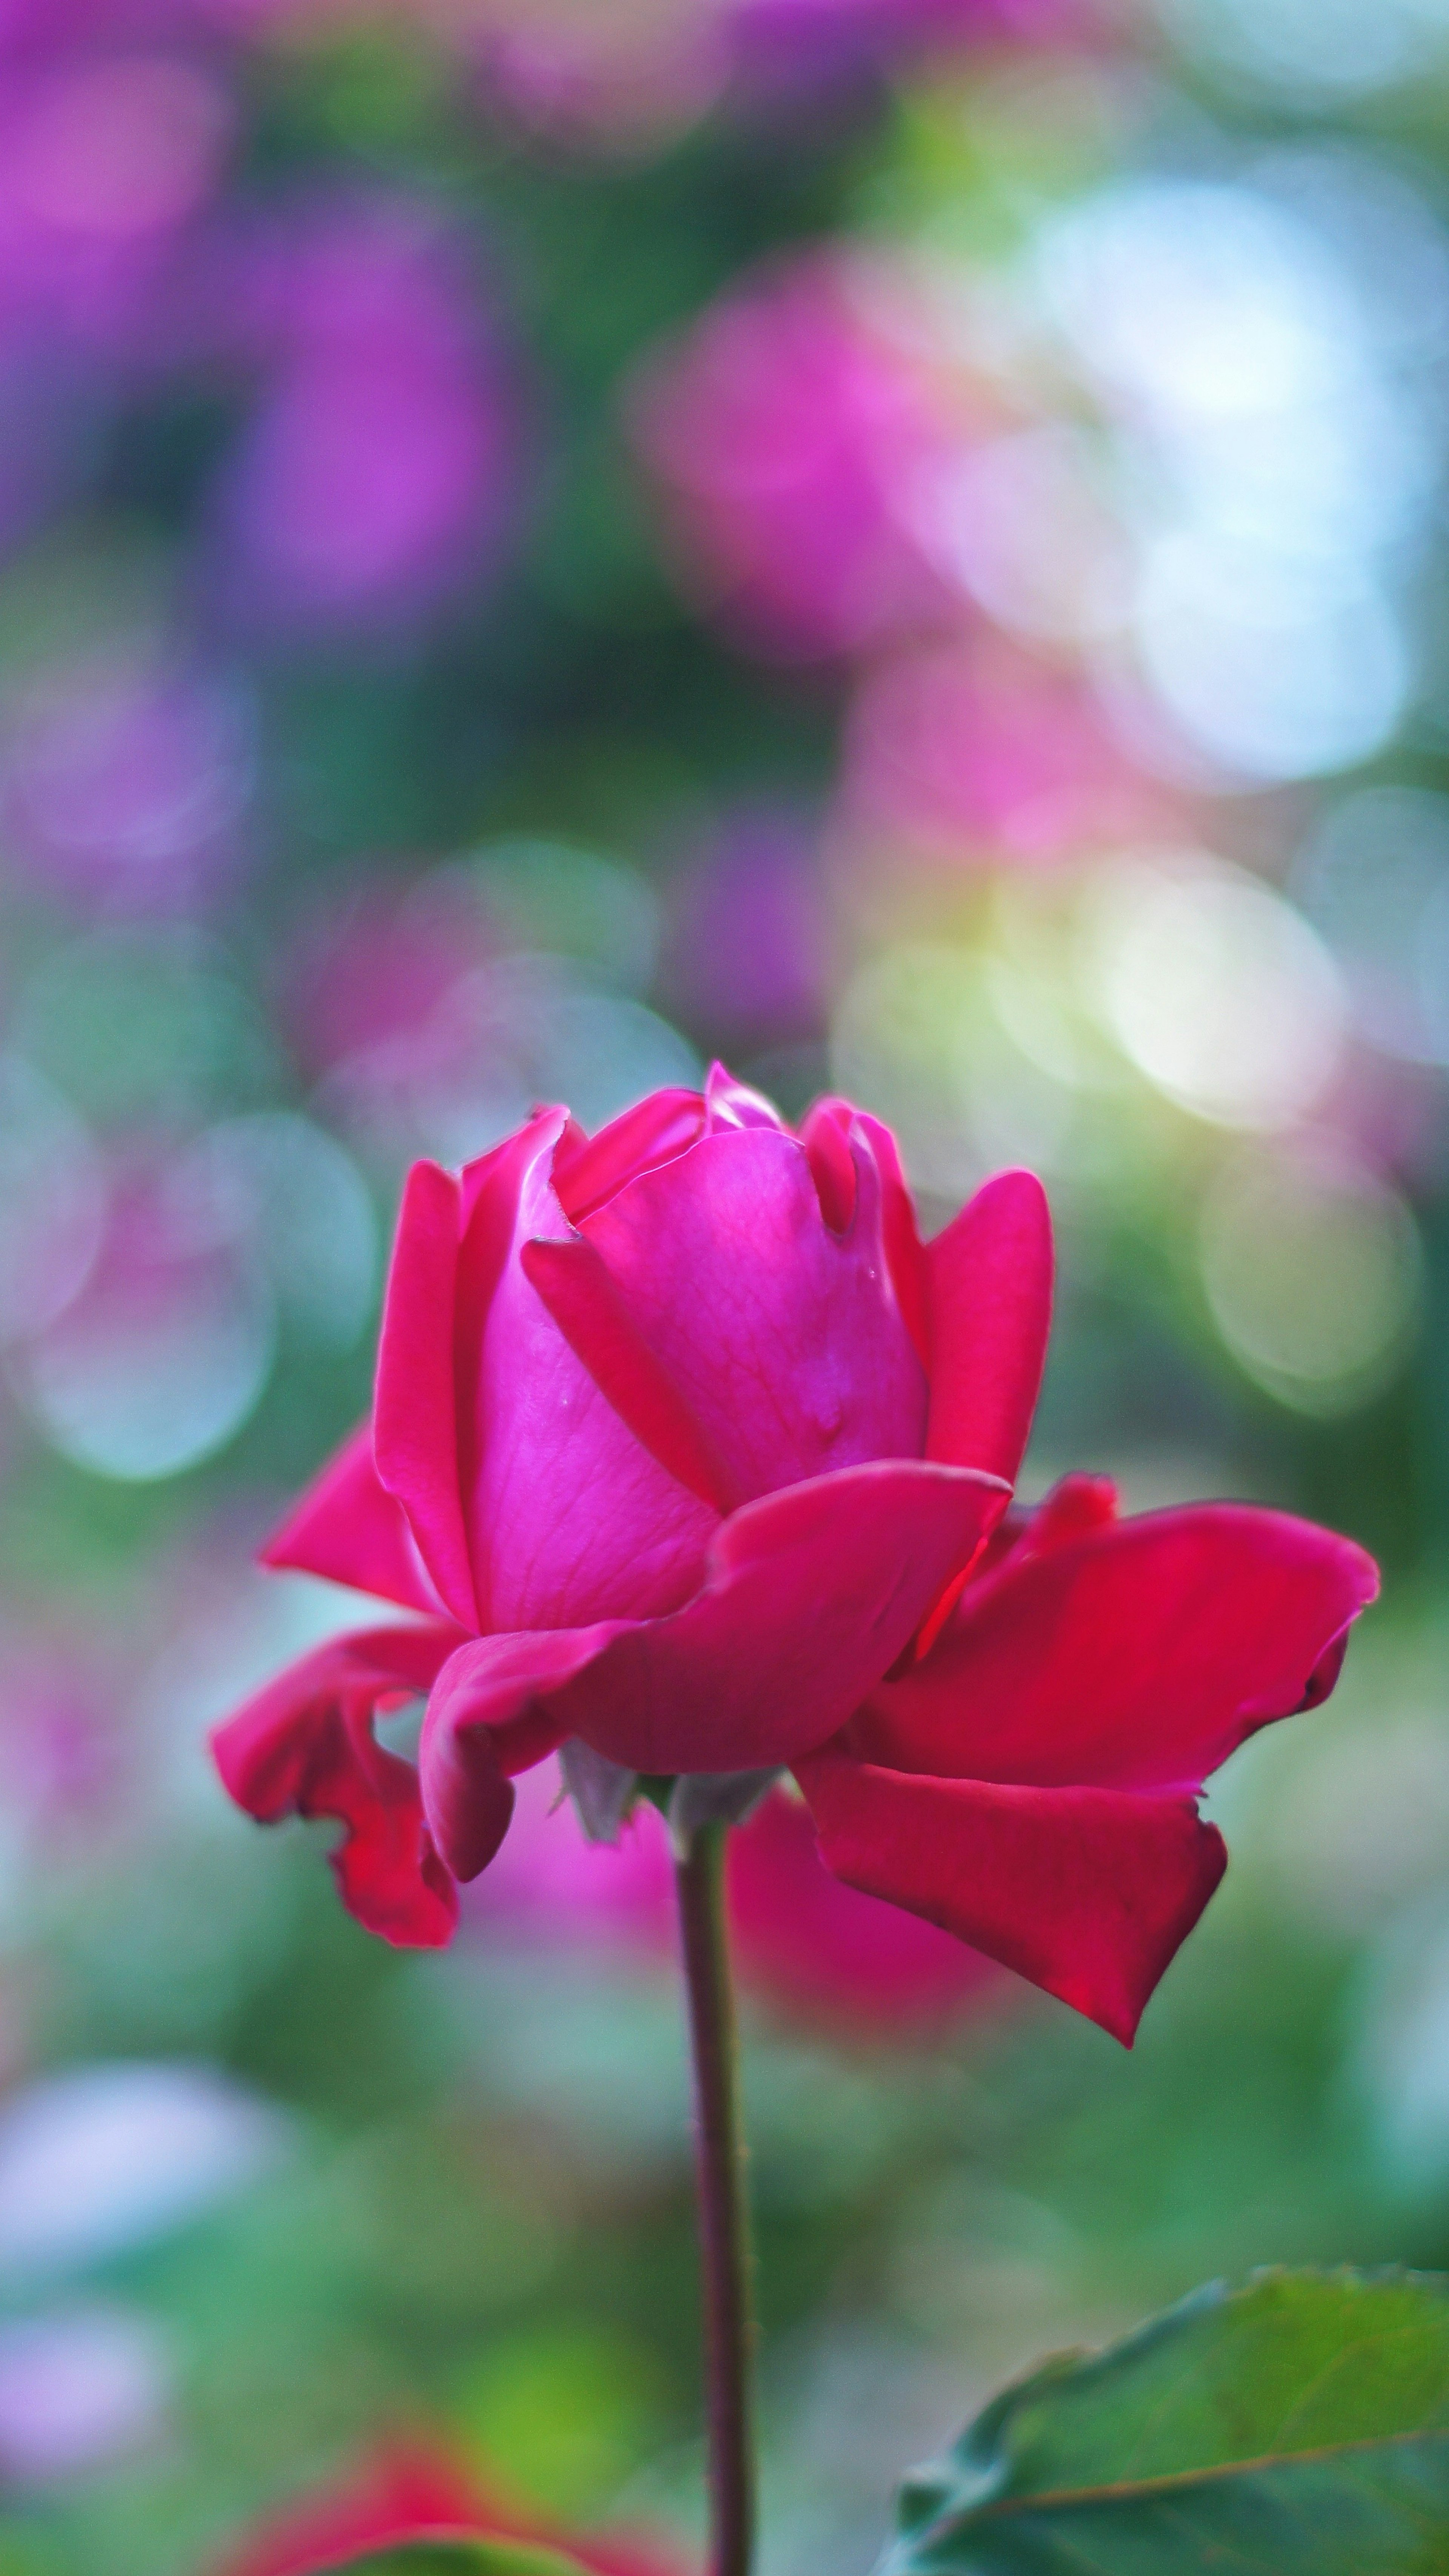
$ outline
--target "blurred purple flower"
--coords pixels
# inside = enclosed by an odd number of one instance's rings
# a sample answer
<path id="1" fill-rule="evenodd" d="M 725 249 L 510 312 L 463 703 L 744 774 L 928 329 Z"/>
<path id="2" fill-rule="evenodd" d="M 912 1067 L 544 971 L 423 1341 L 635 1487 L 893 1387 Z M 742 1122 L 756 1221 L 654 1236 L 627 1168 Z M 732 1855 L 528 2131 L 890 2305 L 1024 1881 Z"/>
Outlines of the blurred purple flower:
<path id="1" fill-rule="evenodd" d="M 954 50 L 973 43 L 1045 44 L 1083 36 L 1095 15 L 1087 0 L 738 0 L 731 30 L 737 77 L 747 94 L 808 97 L 889 69 L 916 56 Z"/>
<path id="2" fill-rule="evenodd" d="M 811 842 L 800 826 L 784 816 L 763 811 L 730 817 L 694 860 L 674 875 L 660 976 L 670 1012 L 724 1047 L 758 1048 L 816 1033 L 824 1008 L 828 939 L 824 901 Z"/>
<path id="3" fill-rule="evenodd" d="M 571 142 L 627 150 L 685 126 L 722 100 L 738 109 L 835 99 L 918 57 L 983 42 L 1029 44 L 1079 37 L 1091 28 L 1091 0 L 620 0 L 607 10 L 588 0 L 487 0 L 469 16 L 469 41 L 488 93 L 525 124 Z"/>
<path id="4" fill-rule="evenodd" d="M 164 2431 L 172 2376 L 172 2356 L 160 2328 L 137 2312 L 114 2304 L 87 2301 L 34 2318 L 7 2320 L 0 2328 L 0 2485 L 21 2487 L 44 2486 L 96 2472 L 155 2443 Z"/>
<path id="5" fill-rule="evenodd" d="M 0 739 L 0 816 L 8 851 L 47 884 L 109 912 L 189 907 L 232 869 L 239 855 L 253 772 L 250 714 L 245 698 L 221 675 L 112 651 L 45 677 L 13 704 Z"/>
<path id="6" fill-rule="evenodd" d="M 210 203 L 221 179 L 235 121 L 230 93 L 214 69 L 180 51 L 61 49 L 62 28 L 52 26 L 48 51 L 20 41 L 29 29 L 12 28 L 9 64 L 0 27 L 0 334 L 66 339 L 111 361 L 149 349 L 157 331 L 157 308 L 173 287 L 179 241 Z"/>
<path id="7" fill-rule="evenodd" d="M 250 1415 L 266 1383 L 274 1352 L 275 1303 L 260 1249 L 193 1159 L 158 1156 L 140 1147 L 115 1155 L 106 1233 L 84 1283 L 57 1316 L 11 1354 L 12 1379 L 40 1429 L 61 1453 L 95 1474 L 143 1483 L 178 1473 L 225 1444 Z"/>
<path id="8" fill-rule="evenodd" d="M 376 631 L 404 627 L 487 578 L 497 565 L 519 494 L 518 395 L 496 325 L 462 242 L 421 200 L 359 195 L 310 201 L 270 216 L 220 254 L 214 289 L 225 312 L 228 351 L 256 382 L 256 403 L 221 469 L 213 500 L 225 591 L 245 624 L 283 632 Z"/>

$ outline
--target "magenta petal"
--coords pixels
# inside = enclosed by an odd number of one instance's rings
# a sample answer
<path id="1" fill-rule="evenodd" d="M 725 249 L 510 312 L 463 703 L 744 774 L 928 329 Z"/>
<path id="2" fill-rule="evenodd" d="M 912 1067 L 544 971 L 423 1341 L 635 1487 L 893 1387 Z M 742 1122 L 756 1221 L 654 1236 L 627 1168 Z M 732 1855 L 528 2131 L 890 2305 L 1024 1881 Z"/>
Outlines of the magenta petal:
<path id="1" fill-rule="evenodd" d="M 1052 1993 L 1130 2046 L 1147 1999 L 1221 1879 L 1227 1858 L 1219 1833 L 1201 1821 L 1191 1797 L 1136 1794 L 1093 1787 L 1029 1788 L 907 1774 L 857 1763 L 833 1748 L 796 1764 L 829 1866 L 850 1885 L 921 1915 Z"/>
<path id="2" fill-rule="evenodd" d="M 379 1481 L 373 1460 L 371 1423 L 364 1423 L 343 1445 L 260 1553 L 262 1562 L 273 1568 L 301 1570 L 431 1614 L 440 1606 L 419 1558 L 404 1512 Z"/>
<path id="3" fill-rule="evenodd" d="M 403 1507 L 425 1565 L 447 1609 L 463 1626 L 477 1628 L 478 1618 L 460 1493 L 454 1360 L 455 1310 L 462 1204 L 459 1182 L 435 1164 L 421 1161 L 410 1170 L 404 1194 L 384 1309 L 376 1384 L 374 1450 L 379 1479 Z"/>
<path id="4" fill-rule="evenodd" d="M 721 1527 L 711 1547 L 704 1589 L 674 1616 L 623 1627 L 558 1695 L 561 1735 L 576 1734 L 614 1761 L 645 1772 L 722 1771 L 779 1765 L 833 1733 L 895 1660 L 942 1589 L 974 1553 L 1004 1505 L 1005 1489 L 998 1481 L 914 1462 L 879 1462 L 785 1489 L 743 1508 Z"/>
<path id="5" fill-rule="evenodd" d="M 930 1313 L 931 1389 L 926 1455 L 946 1462 L 982 1468 L 1014 1482 L 1024 1453 L 1042 1377 L 1051 1317 L 1053 1261 L 1050 1215 L 1041 1182 L 1028 1171 L 1007 1171 L 985 1184 L 949 1226 L 926 1247 Z"/>
<path id="6" fill-rule="evenodd" d="M 848 1140 L 848 1119 L 834 1114 L 843 1105 L 823 1100 L 813 1105 L 799 1125 L 799 1137 L 809 1162 L 826 1225 L 837 1235 L 844 1235 L 853 1217 L 857 1194 L 857 1171 Z"/>
<path id="7" fill-rule="evenodd" d="M 927 1389 L 890 1282 L 882 1246 L 880 1180 L 867 1146 L 856 1143 L 858 1196 L 844 1236 L 827 1227 L 807 1155 L 798 1140 L 770 1126 L 713 1132 L 678 1160 L 638 1178 L 583 1223 L 582 1232 L 600 1253 L 636 1326 L 681 1394 L 737 1494 L 749 1497 L 870 1460 L 921 1457 Z"/>
<path id="8" fill-rule="evenodd" d="M 568 1344 L 622 1421 L 657 1461 L 711 1509 L 723 1513 L 741 1498 L 730 1491 L 728 1476 L 681 1395 L 641 1335 L 598 1251 L 579 1235 L 571 1240 L 528 1242 L 521 1249 L 522 1268 Z"/>
<path id="9" fill-rule="evenodd" d="M 507 1777 L 548 1757 L 573 1731 L 556 1695 L 618 1632 L 613 1623 L 594 1628 L 515 1634 L 472 1640 L 461 1646 L 437 1675 L 425 1717 L 419 1757 L 424 1803 L 432 1831 L 455 1877 L 470 1881 L 488 1864 L 501 1842 L 514 1801 Z"/>
<path id="10" fill-rule="evenodd" d="M 649 1617 L 675 1608 L 696 1590 L 716 1512 L 644 1447 L 569 1345 L 524 1267 L 525 1246 L 575 1240 L 551 1182 L 552 1149 L 564 1113 L 554 1112 L 523 1131 L 492 1159 L 473 1199 L 458 1269 L 457 1369 L 459 1389 L 458 1457 L 480 1630 L 499 1633 L 581 1625 L 605 1616 Z M 654 1370 L 655 1430 L 660 1429 L 667 1393 Z"/>
<path id="11" fill-rule="evenodd" d="M 1354 1543 L 1287 1515 L 1225 1504 L 1183 1508 L 1103 1526 L 1037 1554 L 1024 1544 L 971 1584 L 939 1642 L 907 1678 L 883 1686 L 851 1724 L 850 1744 L 862 1759 L 906 1770 L 993 1781 L 1196 1789 L 1246 1736 L 1322 1696 L 1338 1640 L 1378 1590 L 1376 1568 Z"/>
<path id="12" fill-rule="evenodd" d="M 827 1203 L 827 1190 L 838 1202 L 843 1180 L 829 1131 L 833 1130 L 843 1144 L 857 1128 L 874 1157 L 882 1194 L 882 1231 L 886 1257 L 902 1316 L 924 1369 L 931 1367 L 926 1253 L 919 1236 L 915 1208 L 893 1132 L 879 1120 L 840 1096 L 826 1095 L 814 1103 L 801 1124 L 800 1135 L 810 1157 L 828 1222 L 840 1228 Z M 853 1180 L 845 1205 L 853 1206 Z"/>
<path id="13" fill-rule="evenodd" d="M 424 1822 L 417 1774 L 412 1765 L 379 1746 L 372 1731 L 375 1716 L 424 1693 L 459 1642 L 457 1629 L 439 1622 L 358 1632 L 331 1641 L 290 1668 L 212 1733 L 212 1752 L 228 1794 L 259 1822 L 272 1823 L 289 1814 L 337 1819 L 347 1830 L 331 1861 L 346 1908 L 368 1929 L 399 1945 L 438 1946 L 450 1939 L 457 1915 L 456 1895 Z"/>
<path id="14" fill-rule="evenodd" d="M 775 1132 L 783 1132 L 783 1122 L 774 1104 L 762 1093 L 735 1077 L 723 1063 L 715 1059 L 707 1075 L 704 1097 L 705 1133 L 713 1133 L 731 1129 L 760 1128 Z"/>
<path id="15" fill-rule="evenodd" d="M 561 1206 L 574 1225 L 638 1173 L 673 1158 L 695 1142 L 703 1130 L 706 1107 L 702 1093 L 672 1087 L 652 1093 L 586 1140 L 578 1130 L 563 1139 L 554 1160 L 553 1180 Z"/>

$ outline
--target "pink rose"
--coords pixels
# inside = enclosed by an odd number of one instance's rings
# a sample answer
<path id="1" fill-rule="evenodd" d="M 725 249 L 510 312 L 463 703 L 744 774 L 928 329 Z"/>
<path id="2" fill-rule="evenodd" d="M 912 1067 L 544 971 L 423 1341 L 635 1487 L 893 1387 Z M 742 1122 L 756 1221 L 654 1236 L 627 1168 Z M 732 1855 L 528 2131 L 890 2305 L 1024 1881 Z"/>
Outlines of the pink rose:
<path id="1" fill-rule="evenodd" d="M 844 1101 L 821 1101 L 793 1134 L 767 1103 L 716 1068 L 704 1093 L 657 1092 L 592 1138 L 551 1109 L 457 1176 L 423 1162 L 409 1176 L 386 1301 L 374 1411 L 272 1543 L 266 1556 L 395 1600 L 420 1620 L 339 1640 L 308 1657 L 219 1730 L 214 1745 L 225 1785 L 254 1816 L 335 1814 L 349 1829 L 335 1860 L 346 1903 L 390 1939 L 436 1944 L 451 1935 L 458 1881 L 485 1868 L 509 1827 L 513 1776 L 566 1745 L 607 1777 L 796 1770 L 837 1874 L 942 1926 L 1129 2038 L 1148 1994 L 1222 1875 L 1223 1843 L 1196 1810 L 1203 1779 L 1247 1733 L 1324 1695 L 1376 1573 L 1352 1543 L 1283 1516 L 1223 1504 L 1115 1524 L 1107 1488 L 1075 1478 L 1029 1519 L 1001 1527 L 1035 1405 L 1049 1326 L 1052 1255 L 1045 1197 L 1031 1174 L 999 1174 L 930 1245 L 922 1245 L 891 1133 Z M 417 1770 L 374 1742 L 373 1715 L 428 1692 Z"/>
<path id="2" fill-rule="evenodd" d="M 592 2576 L 675 2576 L 678 2564 L 630 2546 L 582 2544 L 496 2505 L 446 2452 L 416 2443 L 396 2443 L 381 2447 L 340 2480 L 281 2509 L 244 2533 L 212 2568 L 210 2576 L 320 2576 L 377 2553 L 408 2550 L 411 2546 L 475 2538 L 564 2549 L 570 2564 Z"/>

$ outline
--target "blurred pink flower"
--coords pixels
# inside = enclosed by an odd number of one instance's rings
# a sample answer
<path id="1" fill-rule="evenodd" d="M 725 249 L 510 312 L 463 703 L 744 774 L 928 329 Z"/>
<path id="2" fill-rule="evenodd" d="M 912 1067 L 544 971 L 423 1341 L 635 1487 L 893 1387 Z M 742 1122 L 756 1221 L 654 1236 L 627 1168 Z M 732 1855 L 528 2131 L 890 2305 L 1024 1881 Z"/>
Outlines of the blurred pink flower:
<path id="1" fill-rule="evenodd" d="M 0 1807 L 21 1821 L 27 1846 L 52 1848 L 78 1834 L 87 1840 L 114 1825 L 132 1751 L 118 1717 L 113 1670 L 92 1644 L 56 1626 L 0 1636 Z"/>
<path id="2" fill-rule="evenodd" d="M 487 0 L 472 18 L 468 36 L 484 94 L 525 126 L 571 143 L 629 149 L 691 124 L 712 104 L 728 80 L 729 60 L 725 37 L 726 0 L 617 0 L 608 8 L 583 0 Z"/>
<path id="3" fill-rule="evenodd" d="M 951 646 L 913 651 L 882 663 L 862 681 L 847 722 L 839 807 L 848 829 L 907 843 L 932 855 L 969 860 L 1054 861 L 1161 827 L 1174 809 L 1168 791 L 1143 778 L 1116 741 L 1090 692 L 1075 676 L 1045 668 L 1002 644 L 987 649 Z"/>
<path id="4" fill-rule="evenodd" d="M 673 1871 L 664 1823 L 646 1800 L 633 1812 L 614 1844 L 589 1842 L 563 1789 L 557 1763 L 551 1759 L 519 1780 L 512 1828 L 492 1867 L 468 1888 L 462 1898 L 464 1921 L 488 1932 L 550 1947 L 595 1949 L 601 1943 L 615 1950 L 665 1958 L 673 1955 L 675 1908 Z"/>
<path id="5" fill-rule="evenodd" d="M 834 1879 L 820 1858 L 814 1826 L 804 1804 L 777 1792 L 730 1838 L 728 1892 L 737 1966 L 743 1990 L 788 2017 L 841 2037 L 909 2038 L 1012 1986 L 1002 1971 L 948 1934 Z M 672 1963 L 676 1939 L 673 1870 L 664 1822 L 646 1801 L 638 1807 L 613 1846 L 588 1842 L 551 1761 L 520 1777 L 510 1833 L 490 1869 L 462 1894 L 463 1920 L 485 1936 L 597 1954 L 601 1945 L 618 1953 Z"/>
<path id="6" fill-rule="evenodd" d="M 810 1811 L 802 1802 L 777 1791 L 728 1843 L 728 1896 L 739 1972 L 745 1987 L 791 2016 L 847 2036 L 910 2040 L 931 2027 L 1015 1990 L 1015 1982 L 995 1963 L 930 1922 L 848 1886 L 825 1866 Z"/>
<path id="7" fill-rule="evenodd" d="M 633 440 L 659 485 L 665 530 L 687 587 L 741 645 L 774 659 L 806 661 L 852 654 L 944 618 L 952 598 L 928 565 L 908 525 L 903 499 L 939 449 L 944 434 L 922 376 L 872 322 L 865 267 L 835 251 L 813 251 L 757 273 L 717 301 L 637 378 L 629 407 Z"/>
<path id="8" fill-rule="evenodd" d="M 319 1080 L 341 1070 L 341 1088 L 350 1088 L 347 1067 L 360 1077 L 367 1061 L 424 1049 L 432 1016 L 462 975 L 485 963 L 493 951 L 482 906 L 463 888 L 435 875 L 411 884 L 381 869 L 369 876 L 365 866 L 353 869 L 344 900 L 332 890 L 291 930 L 280 988 L 280 1015 L 299 1061 L 310 1080 Z"/>
<path id="9" fill-rule="evenodd" d="M 229 301 L 231 349 L 258 382 L 255 406 L 221 468 L 213 500 L 227 593 L 245 623 L 285 631 L 394 630 L 480 583 L 496 566 L 519 495 L 517 393 L 488 303 L 461 241 L 422 200 L 374 194 L 307 202 L 270 218 L 220 264 L 216 290 Z"/>
<path id="10" fill-rule="evenodd" d="M 263 2519 L 211 2564 L 210 2576 L 320 2576 L 322 2571 L 430 2539 L 478 2537 L 556 2547 L 593 2576 L 662 2576 L 679 2565 L 634 2542 L 579 2540 L 512 2510 L 492 2496 L 442 2447 L 415 2439 L 381 2444 L 349 2474 Z"/>

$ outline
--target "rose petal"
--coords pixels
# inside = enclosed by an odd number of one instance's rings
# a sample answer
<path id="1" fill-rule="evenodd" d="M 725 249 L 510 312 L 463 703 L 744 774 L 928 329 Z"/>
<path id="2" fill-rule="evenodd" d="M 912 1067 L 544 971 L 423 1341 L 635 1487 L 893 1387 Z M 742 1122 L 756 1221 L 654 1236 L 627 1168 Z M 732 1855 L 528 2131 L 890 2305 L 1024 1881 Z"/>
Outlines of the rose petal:
<path id="1" fill-rule="evenodd" d="M 460 1641 L 456 1627 L 438 1622 L 353 1633 L 331 1641 L 294 1665 L 212 1734 L 213 1757 L 230 1796 L 259 1822 L 272 1823 L 289 1814 L 337 1819 L 347 1830 L 330 1860 L 346 1907 L 366 1928 L 400 1945 L 440 1946 L 449 1940 L 456 1921 L 456 1895 L 424 1823 L 417 1771 L 375 1742 L 374 1716 L 425 1692 Z"/>
<path id="2" fill-rule="evenodd" d="M 459 1181 L 432 1162 L 413 1165 L 405 1187 L 384 1307 L 377 1374 L 374 1419 L 374 1451 L 379 1479 L 402 1506 L 429 1574 L 449 1612 L 466 1628 L 479 1623 L 460 1494 L 454 1362 L 455 1314 L 462 1203 Z"/>
<path id="3" fill-rule="evenodd" d="M 382 1485 L 375 1469 L 370 1422 L 355 1430 L 260 1552 L 262 1562 L 272 1568 L 301 1570 L 434 1615 L 442 1607 L 426 1573 L 401 1506 Z"/>
<path id="4" fill-rule="evenodd" d="M 506 1162 L 494 1161 L 470 1213 L 458 1271 L 458 1458 L 480 1630 L 498 1632 L 582 1625 L 604 1617 L 651 1617 L 676 1607 L 696 1590 L 717 1511 L 685 1486 L 642 1445 L 571 1349 L 523 1268 L 524 1245 L 572 1238 L 551 1181 L 552 1117 L 522 1132 Z"/>
<path id="5" fill-rule="evenodd" d="M 703 1131 L 705 1116 L 704 1096 L 697 1091 L 677 1088 L 656 1090 L 588 1139 L 576 1130 L 562 1141 L 553 1163 L 553 1183 L 565 1213 L 574 1225 L 640 1172 L 668 1160 L 692 1145 Z"/>
<path id="6" fill-rule="evenodd" d="M 931 1394 L 925 1454 L 945 1462 L 982 1468 L 1014 1482 L 1024 1453 L 1043 1372 L 1051 1316 L 1053 1259 L 1050 1215 L 1042 1185 L 1030 1171 L 1008 1171 L 987 1182 L 949 1226 L 926 1247 L 930 1318 Z"/>
<path id="7" fill-rule="evenodd" d="M 595 1246 L 580 1235 L 571 1240 L 528 1242 L 521 1249 L 522 1268 L 563 1336 L 621 1420 L 662 1466 L 715 1512 L 725 1513 L 744 1498 L 731 1492 L 728 1475 L 679 1392 L 641 1334 Z"/>
<path id="8" fill-rule="evenodd" d="M 829 1149 L 823 1133 L 828 1123 L 846 1139 L 857 1126 L 873 1153 L 882 1189 L 882 1226 L 885 1251 L 900 1310 L 923 1368 L 930 1372 L 930 1344 L 926 1255 L 919 1235 L 914 1204 L 893 1132 L 879 1120 L 842 1097 L 826 1095 L 813 1105 L 800 1129 L 819 1183 L 819 1161 Z"/>
<path id="9" fill-rule="evenodd" d="M 511 1815 L 513 1799 L 507 1776 L 531 1767 L 558 1749 L 572 1732 L 557 1696 L 559 1689 L 600 1652 L 617 1630 L 608 1626 L 498 1636 L 464 1642 L 441 1669 L 430 1696 L 419 1751 L 422 1796 L 431 1831 L 456 1878 L 472 1880 L 495 1855 Z"/>
<path id="10" fill-rule="evenodd" d="M 868 1149 L 857 1140 L 858 1192 L 851 1223 L 843 1239 L 826 1226 L 806 1153 L 797 1140 L 774 1129 L 755 1127 L 706 1135 L 686 1156 L 638 1178 L 584 1223 L 582 1231 L 602 1256 L 636 1325 L 685 1401 L 738 1495 L 750 1497 L 875 1458 L 920 1458 L 925 1428 L 926 1388 L 890 1283 L 882 1246 L 879 1177 Z"/>
<path id="11" fill-rule="evenodd" d="M 723 1525 L 711 1546 L 705 1586 L 694 1601 L 671 1617 L 622 1628 L 558 1695 L 559 1721 L 613 1760 L 644 1772 L 745 1770 L 780 1765 L 833 1732 L 888 1668 L 956 1567 L 970 1558 L 1002 1506 L 1005 1489 L 992 1480 L 915 1463 L 881 1462 L 785 1489 L 747 1506 Z"/>
<path id="12" fill-rule="evenodd" d="M 733 1129 L 760 1128 L 775 1132 L 783 1131 L 783 1123 L 775 1106 L 764 1094 L 739 1080 L 719 1060 L 711 1064 L 705 1086 L 705 1133 Z"/>
<path id="13" fill-rule="evenodd" d="M 823 1101 L 815 1104 L 803 1119 L 798 1130 L 811 1170 L 825 1223 L 833 1233 L 843 1236 L 850 1224 L 856 1204 L 857 1180 L 855 1161 L 848 1142 L 847 1123 L 835 1114 L 837 1103 Z"/>
<path id="14" fill-rule="evenodd" d="M 926 1659 L 904 1678 L 883 1686 L 851 1723 L 849 1741 L 860 1758 L 900 1769 L 991 1781 L 1195 1789 L 1250 1733 L 1322 1695 L 1329 1652 L 1377 1591 L 1377 1569 L 1352 1542 L 1285 1515 L 1225 1503 L 1172 1510 L 1102 1527 L 1038 1554 L 1018 1549 L 968 1587 L 954 1618 Z"/>
<path id="15" fill-rule="evenodd" d="M 1130 2046 L 1148 1997 L 1220 1881 L 1227 1859 L 1221 1836 L 1198 1817 L 1193 1799 L 1091 1788 L 1028 1788 L 906 1774 L 855 1762 L 832 1748 L 795 1765 L 819 1829 L 825 1860 L 847 1883 L 934 1922 L 1066 2002 Z"/>

